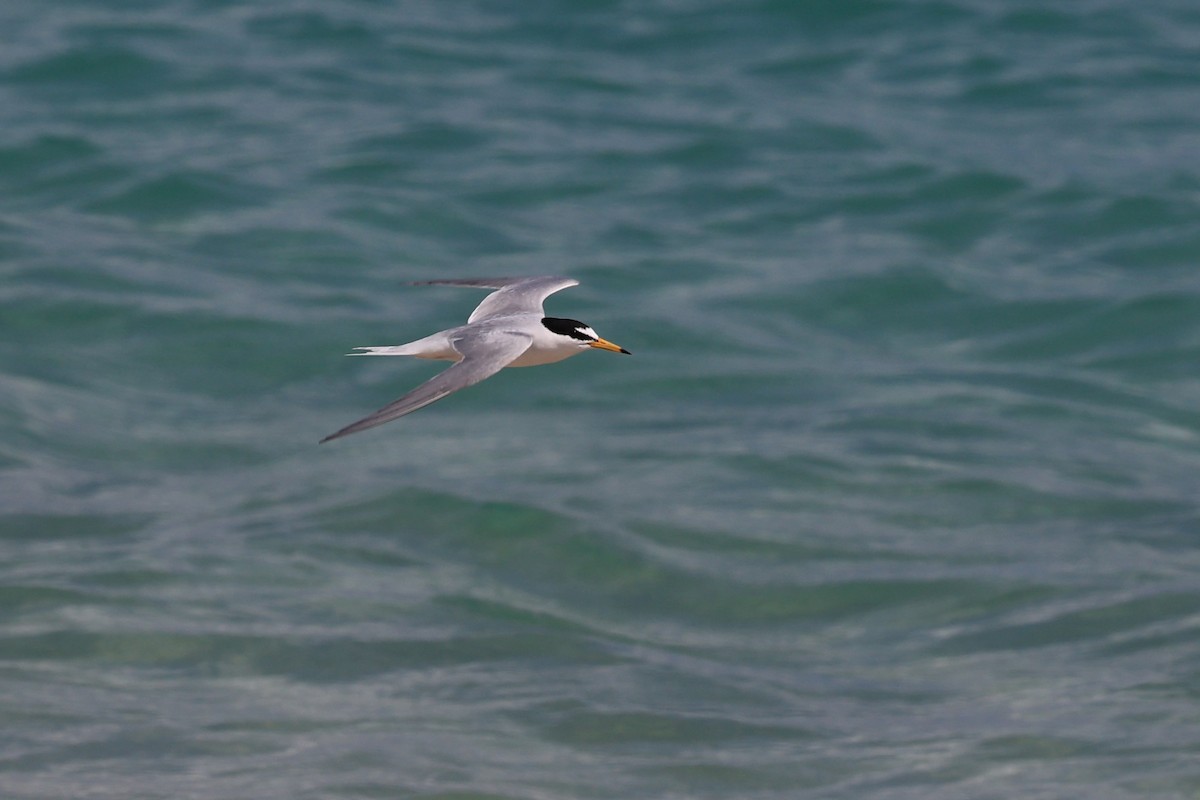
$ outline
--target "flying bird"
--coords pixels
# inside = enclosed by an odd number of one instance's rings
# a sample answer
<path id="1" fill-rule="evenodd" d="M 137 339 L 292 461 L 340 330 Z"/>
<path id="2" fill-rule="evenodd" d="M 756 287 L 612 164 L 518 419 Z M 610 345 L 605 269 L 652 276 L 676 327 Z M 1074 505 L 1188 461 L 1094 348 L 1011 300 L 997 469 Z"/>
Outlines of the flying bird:
<path id="1" fill-rule="evenodd" d="M 452 366 L 386 406 L 322 439 L 322 443 L 377 426 L 403 416 L 494 375 L 505 367 L 530 367 L 558 362 L 589 349 L 597 349 L 629 354 L 627 350 L 598 336 L 590 326 L 573 319 L 544 316 L 543 303 L 548 295 L 579 284 L 576 279 L 558 276 L 536 276 L 422 281 L 410 285 L 442 285 L 494 289 L 474 310 L 465 325 L 454 327 L 403 345 L 353 348 L 355 356 L 406 356 L 455 362 Z"/>

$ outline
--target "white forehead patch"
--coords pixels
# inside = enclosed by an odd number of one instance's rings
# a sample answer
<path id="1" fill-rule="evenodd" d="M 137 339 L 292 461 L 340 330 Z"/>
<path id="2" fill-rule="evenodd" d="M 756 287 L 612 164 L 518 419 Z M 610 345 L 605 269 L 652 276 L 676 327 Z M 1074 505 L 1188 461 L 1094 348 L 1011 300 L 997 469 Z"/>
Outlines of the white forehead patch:
<path id="1" fill-rule="evenodd" d="M 595 331 L 591 327 L 587 326 L 582 326 L 576 329 L 576 330 L 585 335 L 595 339 L 599 338 Z"/>

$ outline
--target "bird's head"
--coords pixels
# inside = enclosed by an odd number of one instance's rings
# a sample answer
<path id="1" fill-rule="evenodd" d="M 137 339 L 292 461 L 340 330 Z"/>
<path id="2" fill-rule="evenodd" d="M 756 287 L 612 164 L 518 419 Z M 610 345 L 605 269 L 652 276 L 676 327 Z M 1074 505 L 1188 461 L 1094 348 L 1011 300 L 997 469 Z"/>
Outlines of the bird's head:
<path id="1" fill-rule="evenodd" d="M 627 354 L 631 354 L 627 350 L 598 336 L 592 328 L 584 323 L 577 320 L 562 318 L 544 317 L 541 322 L 549 331 L 574 343 L 581 349 L 594 348 Z"/>

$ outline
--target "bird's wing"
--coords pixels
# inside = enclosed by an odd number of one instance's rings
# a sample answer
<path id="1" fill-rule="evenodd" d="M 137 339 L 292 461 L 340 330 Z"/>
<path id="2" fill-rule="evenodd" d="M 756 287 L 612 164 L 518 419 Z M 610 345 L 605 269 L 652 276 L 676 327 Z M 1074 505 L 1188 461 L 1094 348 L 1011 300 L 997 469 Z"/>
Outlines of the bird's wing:
<path id="1" fill-rule="evenodd" d="M 485 298 L 468 318 L 468 324 L 498 316 L 521 313 L 532 313 L 543 314 L 543 303 L 546 297 L 556 292 L 580 284 L 576 279 L 560 276 L 523 277 L 433 280 L 418 282 L 411 285 L 445 285 L 478 288 L 488 288 L 497 290 Z"/>
<path id="2" fill-rule="evenodd" d="M 462 359 L 438 375 L 370 415 L 343 428 L 321 440 L 322 443 L 383 424 L 412 412 L 494 375 L 526 351 L 532 342 L 532 337 L 524 333 L 486 328 L 467 332 L 452 340 L 452 345 L 463 355 Z"/>

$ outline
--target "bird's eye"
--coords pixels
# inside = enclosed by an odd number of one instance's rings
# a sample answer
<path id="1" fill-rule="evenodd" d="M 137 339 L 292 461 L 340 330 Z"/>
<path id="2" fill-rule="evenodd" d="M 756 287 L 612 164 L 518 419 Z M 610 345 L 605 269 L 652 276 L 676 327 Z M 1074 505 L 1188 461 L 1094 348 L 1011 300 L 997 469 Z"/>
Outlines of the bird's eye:
<path id="1" fill-rule="evenodd" d="M 587 326 L 583 326 L 576 329 L 578 333 L 592 340 L 598 340 L 599 338 L 595 331 L 591 328 Z"/>

